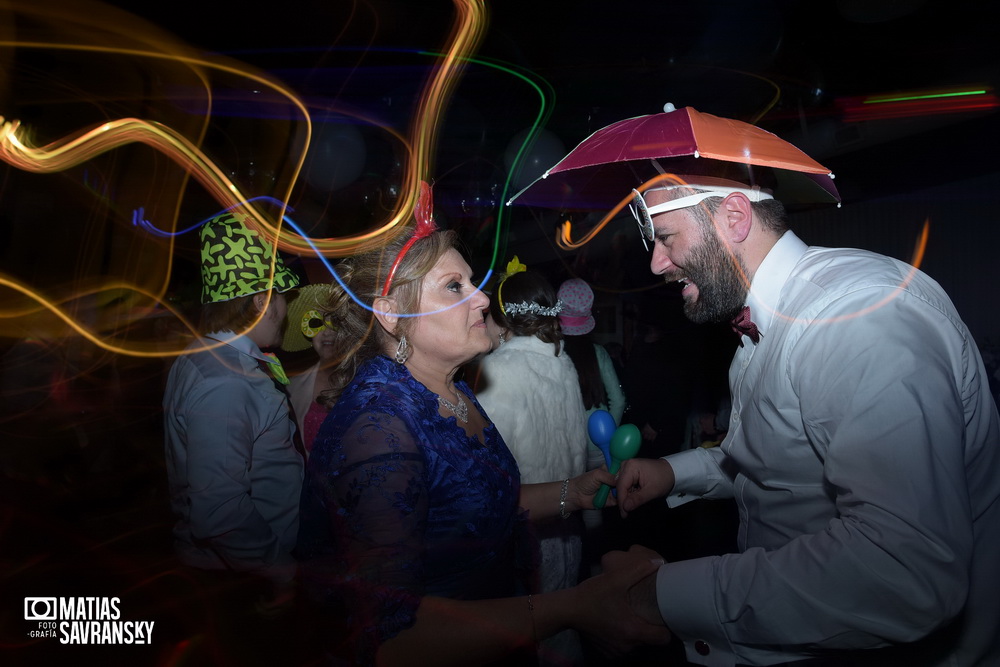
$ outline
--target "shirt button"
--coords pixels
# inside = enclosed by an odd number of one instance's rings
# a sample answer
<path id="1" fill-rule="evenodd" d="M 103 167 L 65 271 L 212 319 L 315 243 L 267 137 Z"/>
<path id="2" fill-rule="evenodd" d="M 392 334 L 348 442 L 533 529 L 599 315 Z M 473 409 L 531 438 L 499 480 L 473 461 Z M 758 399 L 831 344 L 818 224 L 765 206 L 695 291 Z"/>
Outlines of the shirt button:
<path id="1" fill-rule="evenodd" d="M 711 653 L 711 649 L 708 643 L 702 640 L 695 641 L 695 649 L 698 654 L 702 656 L 707 656 Z"/>

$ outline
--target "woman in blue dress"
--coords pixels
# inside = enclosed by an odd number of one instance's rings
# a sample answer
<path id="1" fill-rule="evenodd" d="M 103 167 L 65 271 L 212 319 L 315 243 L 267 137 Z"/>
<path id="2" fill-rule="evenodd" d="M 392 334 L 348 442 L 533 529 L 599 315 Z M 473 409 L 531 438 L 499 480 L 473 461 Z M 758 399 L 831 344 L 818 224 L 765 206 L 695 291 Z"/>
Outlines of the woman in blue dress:
<path id="1" fill-rule="evenodd" d="M 569 590 L 532 595 L 533 544 L 527 521 L 556 520 L 591 504 L 600 483 L 614 483 L 607 471 L 597 470 L 569 480 L 521 486 L 516 463 L 466 383 L 453 380 L 458 368 L 490 347 L 483 318 L 489 299 L 475 287 L 469 266 L 453 246 L 452 233 L 434 231 L 429 214 L 429 190 L 425 189 L 417 209 L 417 228 L 382 249 L 348 259 L 338 267 L 350 294 L 337 284 L 328 310 L 336 321 L 340 354 L 328 398 L 334 406 L 320 429 L 306 469 L 298 547 L 303 584 L 323 605 L 330 658 L 348 664 L 467 665 L 534 660 L 534 643 L 569 626 L 606 637 L 613 651 L 669 639 L 662 629 L 643 621 L 629 611 L 628 590 L 657 566 L 591 579 Z"/>

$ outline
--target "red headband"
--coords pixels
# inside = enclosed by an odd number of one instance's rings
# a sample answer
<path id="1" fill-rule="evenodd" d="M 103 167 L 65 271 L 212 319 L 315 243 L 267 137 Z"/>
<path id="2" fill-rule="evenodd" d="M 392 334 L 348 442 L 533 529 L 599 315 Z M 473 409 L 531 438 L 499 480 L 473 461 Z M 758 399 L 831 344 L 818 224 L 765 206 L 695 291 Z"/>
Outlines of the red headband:
<path id="1" fill-rule="evenodd" d="M 436 231 L 437 227 L 433 219 L 433 204 L 431 186 L 422 180 L 420 186 L 420 193 L 414 211 L 414 215 L 416 222 L 416 227 L 413 235 L 399 251 L 387 276 L 381 296 L 387 296 L 391 286 L 392 281 L 400 263 L 403 258 L 417 240 L 424 238 Z"/>

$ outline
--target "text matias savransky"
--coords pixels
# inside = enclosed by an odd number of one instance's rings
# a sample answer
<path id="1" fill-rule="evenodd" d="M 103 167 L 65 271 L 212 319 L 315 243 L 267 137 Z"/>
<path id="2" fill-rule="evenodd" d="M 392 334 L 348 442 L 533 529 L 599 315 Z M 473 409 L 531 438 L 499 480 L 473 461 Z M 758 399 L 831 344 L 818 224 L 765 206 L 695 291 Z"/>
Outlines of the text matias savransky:
<path id="1" fill-rule="evenodd" d="M 28 636 L 34 638 L 58 638 L 61 644 L 88 644 L 103 645 L 126 644 L 151 644 L 155 621 L 141 621 L 121 620 L 120 597 L 33 597 L 25 599 L 25 620 L 38 622 L 38 629 L 29 631 Z"/>

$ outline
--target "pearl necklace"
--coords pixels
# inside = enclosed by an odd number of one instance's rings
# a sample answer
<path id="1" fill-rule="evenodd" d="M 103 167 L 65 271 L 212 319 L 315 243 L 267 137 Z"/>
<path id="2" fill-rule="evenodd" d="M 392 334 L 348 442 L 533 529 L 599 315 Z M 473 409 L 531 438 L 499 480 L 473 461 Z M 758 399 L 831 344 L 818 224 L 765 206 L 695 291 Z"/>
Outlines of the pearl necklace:
<path id="1" fill-rule="evenodd" d="M 460 394 L 457 395 L 458 400 L 457 404 L 452 403 L 442 396 L 438 395 L 438 400 L 440 405 L 455 414 L 458 419 L 464 423 L 468 423 L 468 405 Z"/>

